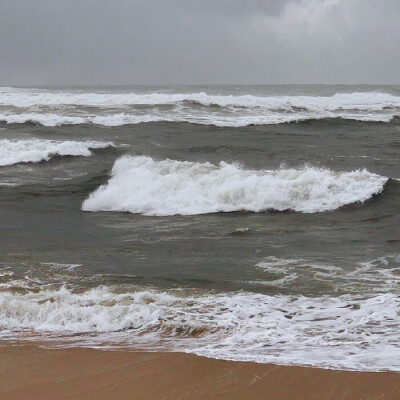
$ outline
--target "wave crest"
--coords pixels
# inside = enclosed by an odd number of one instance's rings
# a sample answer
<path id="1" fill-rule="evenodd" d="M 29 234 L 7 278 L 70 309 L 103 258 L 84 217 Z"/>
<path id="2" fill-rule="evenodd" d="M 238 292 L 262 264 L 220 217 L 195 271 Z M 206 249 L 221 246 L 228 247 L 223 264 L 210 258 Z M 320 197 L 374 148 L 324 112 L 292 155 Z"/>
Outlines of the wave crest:
<path id="1" fill-rule="evenodd" d="M 20 163 L 35 163 L 49 160 L 55 156 L 91 156 L 91 149 L 100 149 L 112 146 L 114 146 L 114 144 L 110 142 L 88 141 L 78 142 L 80 141 L 62 141 L 37 139 L 13 140 L 2 139 L 0 142 L 0 166 L 5 166 Z"/>
<path id="2" fill-rule="evenodd" d="M 221 162 L 218 166 L 208 163 L 183 162 L 171 160 L 156 161 L 149 157 L 124 156 L 115 162 L 109 182 L 91 194 L 82 207 L 84 211 L 114 211 L 138 213 L 150 216 L 189 215 L 223 212 L 245 211 L 258 212 L 273 210 L 281 211 L 290 210 L 307 213 L 321 212 L 336 209 L 347 204 L 365 201 L 383 190 L 387 178 L 362 170 L 338 173 L 323 168 L 306 167 L 298 169 L 263 170 L 259 171 L 243 169 L 240 165 Z"/>

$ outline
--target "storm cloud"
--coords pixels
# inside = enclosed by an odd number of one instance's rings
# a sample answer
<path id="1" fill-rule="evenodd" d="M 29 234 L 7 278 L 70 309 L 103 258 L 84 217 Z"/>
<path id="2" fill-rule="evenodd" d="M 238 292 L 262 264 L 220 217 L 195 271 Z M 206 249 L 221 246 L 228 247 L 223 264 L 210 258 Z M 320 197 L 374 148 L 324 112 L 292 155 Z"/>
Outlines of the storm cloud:
<path id="1" fill-rule="evenodd" d="M 400 1 L 396 0 L 199 0 L 23 0 L 16 1 L 2 0 L 0 16 L 0 85 L 92 84 L 120 84 L 291 83 L 400 83 Z"/>

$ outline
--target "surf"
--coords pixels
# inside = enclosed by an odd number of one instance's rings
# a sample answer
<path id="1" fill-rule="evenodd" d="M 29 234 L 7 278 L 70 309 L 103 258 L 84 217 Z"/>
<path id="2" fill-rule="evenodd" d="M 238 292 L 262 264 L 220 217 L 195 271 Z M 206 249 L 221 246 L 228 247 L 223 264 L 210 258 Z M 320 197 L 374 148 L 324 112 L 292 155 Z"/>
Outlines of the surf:
<path id="1" fill-rule="evenodd" d="M 240 211 L 263 212 L 270 210 L 281 211 L 290 210 L 306 213 L 314 213 L 334 210 L 344 205 L 359 202 L 363 202 L 382 191 L 388 178 L 363 170 L 347 172 L 334 172 L 328 169 L 308 166 L 299 169 L 257 170 L 246 169 L 240 165 L 223 162 L 219 164 L 186 162 L 171 160 L 157 161 L 145 156 L 124 156 L 116 161 L 111 172 L 111 177 L 107 184 L 100 187 L 85 200 L 82 206 L 83 211 L 113 211 L 137 213 L 149 216 L 188 215 Z"/>

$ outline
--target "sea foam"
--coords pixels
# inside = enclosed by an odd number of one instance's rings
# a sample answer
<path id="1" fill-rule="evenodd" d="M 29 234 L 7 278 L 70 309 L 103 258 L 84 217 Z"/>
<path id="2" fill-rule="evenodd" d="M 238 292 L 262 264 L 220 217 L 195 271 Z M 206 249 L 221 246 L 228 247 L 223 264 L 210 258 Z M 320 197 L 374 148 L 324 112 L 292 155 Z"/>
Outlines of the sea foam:
<path id="1" fill-rule="evenodd" d="M 86 141 L 59 141 L 53 140 L 31 139 L 12 140 L 2 139 L 0 142 L 0 166 L 5 166 L 20 163 L 35 163 L 49 160 L 55 156 L 91 156 L 91 149 L 99 149 L 114 146 L 112 142 Z"/>
<path id="2" fill-rule="evenodd" d="M 365 201 L 383 190 L 387 178 L 362 170 L 337 173 L 325 168 L 305 167 L 298 169 L 254 170 L 246 169 L 239 165 L 222 162 L 218 165 L 207 163 L 184 162 L 171 160 L 156 161 L 149 157 L 141 156 L 123 156 L 115 162 L 109 182 L 91 194 L 82 207 L 84 211 L 114 211 L 138 213 L 150 216 L 189 215 L 223 212 L 245 211 L 260 212 L 270 210 L 282 211 L 287 210 L 310 213 L 334 210 L 346 204 Z"/>
<path id="3" fill-rule="evenodd" d="M 152 291 L 134 291 L 122 293 L 120 288 L 100 287 L 75 293 L 63 287 L 55 290 L 17 292 L 3 290 L 0 294 L 0 335 L 1 339 L 38 340 L 57 339 L 57 345 L 72 345 L 108 347 L 113 346 L 141 349 L 152 349 L 189 352 L 215 358 L 266 363 L 311 365 L 320 367 L 377 371 L 382 370 L 400 371 L 400 359 L 398 315 L 400 311 L 400 302 L 397 295 L 387 293 L 364 298 L 360 296 L 319 297 L 315 298 L 300 296 L 272 296 L 250 293 L 210 294 L 186 297 L 178 293 L 163 293 Z"/>

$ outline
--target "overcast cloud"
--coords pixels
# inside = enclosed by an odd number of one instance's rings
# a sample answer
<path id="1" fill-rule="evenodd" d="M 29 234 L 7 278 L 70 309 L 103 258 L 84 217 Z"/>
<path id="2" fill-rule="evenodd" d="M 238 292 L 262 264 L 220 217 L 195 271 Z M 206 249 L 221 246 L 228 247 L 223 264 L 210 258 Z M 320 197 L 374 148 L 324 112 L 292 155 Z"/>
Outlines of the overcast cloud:
<path id="1" fill-rule="evenodd" d="M 2 0 L 0 10 L 0 85 L 86 84 L 152 84 L 250 83 L 400 83 L 400 0 L 147 0 Z"/>

